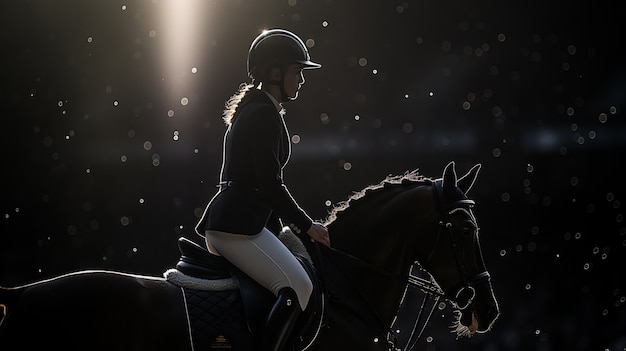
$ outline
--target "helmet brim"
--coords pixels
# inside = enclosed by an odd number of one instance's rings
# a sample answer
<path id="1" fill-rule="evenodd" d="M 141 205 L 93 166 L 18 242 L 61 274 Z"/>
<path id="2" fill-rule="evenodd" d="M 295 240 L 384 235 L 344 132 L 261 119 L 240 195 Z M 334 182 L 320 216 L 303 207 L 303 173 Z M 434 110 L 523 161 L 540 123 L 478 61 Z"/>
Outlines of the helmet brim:
<path id="1" fill-rule="evenodd" d="M 322 67 L 322 65 L 321 64 L 310 61 L 302 61 L 297 63 L 304 65 L 303 69 L 318 69 Z"/>

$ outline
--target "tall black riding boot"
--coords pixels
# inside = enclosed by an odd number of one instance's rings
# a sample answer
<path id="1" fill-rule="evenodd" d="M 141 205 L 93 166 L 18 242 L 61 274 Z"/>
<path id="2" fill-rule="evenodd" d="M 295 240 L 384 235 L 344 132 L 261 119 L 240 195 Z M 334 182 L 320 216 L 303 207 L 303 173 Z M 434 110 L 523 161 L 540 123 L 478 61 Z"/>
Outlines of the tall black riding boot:
<path id="1" fill-rule="evenodd" d="M 288 339 L 298 317 L 302 311 L 296 293 L 292 288 L 287 287 L 281 289 L 277 295 L 277 299 L 268 316 L 264 332 L 261 338 L 261 346 L 260 350 L 265 351 L 282 351 Z"/>

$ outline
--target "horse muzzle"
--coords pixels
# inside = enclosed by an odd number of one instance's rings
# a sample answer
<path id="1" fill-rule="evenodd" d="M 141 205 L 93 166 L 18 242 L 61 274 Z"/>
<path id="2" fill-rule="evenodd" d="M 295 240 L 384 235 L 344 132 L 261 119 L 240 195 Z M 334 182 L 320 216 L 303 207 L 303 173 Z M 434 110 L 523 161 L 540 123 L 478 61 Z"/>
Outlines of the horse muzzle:
<path id="1" fill-rule="evenodd" d="M 489 279 L 489 275 L 486 271 L 479 274 L 468 282 L 464 284 L 459 284 L 446 292 L 447 295 L 461 313 L 459 320 L 460 324 L 468 328 L 472 332 L 484 333 L 491 329 L 493 324 L 499 315 L 499 308 Z"/>
<path id="2" fill-rule="evenodd" d="M 500 313 L 498 304 L 495 297 L 490 281 L 485 281 L 475 287 L 476 291 L 476 295 L 471 304 L 471 308 L 476 317 L 478 323 L 477 328 L 477 333 L 483 333 L 489 331 L 492 327 L 495 321 L 499 316 Z"/>

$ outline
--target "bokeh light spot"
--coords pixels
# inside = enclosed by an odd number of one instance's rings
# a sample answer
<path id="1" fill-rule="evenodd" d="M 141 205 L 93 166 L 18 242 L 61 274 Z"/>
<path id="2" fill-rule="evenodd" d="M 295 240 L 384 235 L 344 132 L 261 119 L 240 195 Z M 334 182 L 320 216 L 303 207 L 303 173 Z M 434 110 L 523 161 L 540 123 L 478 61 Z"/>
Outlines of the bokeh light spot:
<path id="1" fill-rule="evenodd" d="M 120 219 L 120 222 L 122 226 L 128 226 L 130 223 L 130 218 L 126 216 L 122 216 Z"/>

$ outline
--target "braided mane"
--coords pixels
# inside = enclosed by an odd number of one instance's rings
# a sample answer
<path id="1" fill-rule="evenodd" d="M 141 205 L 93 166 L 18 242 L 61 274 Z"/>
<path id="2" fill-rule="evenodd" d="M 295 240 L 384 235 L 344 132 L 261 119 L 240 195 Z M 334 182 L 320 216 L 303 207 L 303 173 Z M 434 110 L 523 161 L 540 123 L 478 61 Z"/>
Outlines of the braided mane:
<path id="1" fill-rule="evenodd" d="M 377 184 L 370 185 L 360 191 L 353 193 L 348 199 L 337 204 L 333 207 L 325 221 L 325 226 L 327 226 L 335 220 L 336 220 L 338 215 L 349 208 L 355 201 L 359 200 L 376 191 L 393 185 L 425 183 L 433 181 L 432 179 L 419 174 L 418 170 L 414 170 L 412 171 L 408 171 L 401 175 L 390 175 Z"/>

